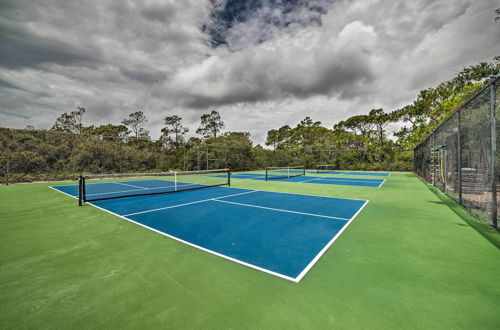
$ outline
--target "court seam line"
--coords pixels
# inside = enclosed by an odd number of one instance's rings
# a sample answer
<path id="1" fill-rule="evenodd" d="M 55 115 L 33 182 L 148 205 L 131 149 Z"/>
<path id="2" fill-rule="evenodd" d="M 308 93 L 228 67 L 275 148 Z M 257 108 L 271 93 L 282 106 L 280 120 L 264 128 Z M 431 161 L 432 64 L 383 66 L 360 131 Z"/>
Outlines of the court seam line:
<path id="1" fill-rule="evenodd" d="M 299 274 L 296 278 L 297 282 L 299 282 L 309 271 L 317 262 L 329 249 L 332 244 L 338 239 L 343 232 L 351 223 L 364 208 L 367 204 L 368 204 L 369 200 L 366 200 L 362 207 L 358 210 L 355 214 L 335 235 L 321 250 Z"/>
<path id="2" fill-rule="evenodd" d="M 244 206 L 264 209 L 282 212 L 292 213 L 310 216 L 326 218 L 338 220 L 349 221 L 349 219 L 345 218 L 321 215 L 303 212 L 289 210 L 273 208 L 268 207 L 249 204 L 234 202 L 222 200 L 218 199 L 213 201 L 219 202 L 232 204 Z"/>
<path id="3" fill-rule="evenodd" d="M 124 217 L 129 216 L 147 213 L 159 211 L 174 208 L 190 205 L 205 202 L 216 200 L 222 198 L 235 196 L 257 192 L 256 190 L 251 190 L 253 191 L 249 191 L 241 193 L 213 198 L 202 200 L 195 201 L 186 203 L 169 206 L 165 207 L 142 211 L 138 212 L 131 213 L 123 215 Z"/>

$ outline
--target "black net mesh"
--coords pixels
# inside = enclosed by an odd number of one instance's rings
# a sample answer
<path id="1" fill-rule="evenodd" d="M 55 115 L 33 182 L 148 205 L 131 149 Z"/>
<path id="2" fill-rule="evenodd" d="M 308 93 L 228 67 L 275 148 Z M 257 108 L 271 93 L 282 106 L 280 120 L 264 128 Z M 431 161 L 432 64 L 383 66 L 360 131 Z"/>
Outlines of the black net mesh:
<path id="1" fill-rule="evenodd" d="M 91 201 L 105 200 L 129 197 L 164 194 L 192 190 L 208 188 L 226 185 L 230 185 L 230 174 L 229 169 L 217 169 L 215 170 L 189 171 L 183 172 L 147 173 L 132 173 L 110 174 L 86 175 L 80 177 L 79 186 L 79 197 L 80 203 Z"/>
<path id="2" fill-rule="evenodd" d="M 275 180 L 282 179 L 299 176 L 304 176 L 305 174 L 305 167 L 303 166 L 292 166 L 290 167 L 267 167 L 266 170 L 265 179 L 266 181 L 271 180 Z"/>

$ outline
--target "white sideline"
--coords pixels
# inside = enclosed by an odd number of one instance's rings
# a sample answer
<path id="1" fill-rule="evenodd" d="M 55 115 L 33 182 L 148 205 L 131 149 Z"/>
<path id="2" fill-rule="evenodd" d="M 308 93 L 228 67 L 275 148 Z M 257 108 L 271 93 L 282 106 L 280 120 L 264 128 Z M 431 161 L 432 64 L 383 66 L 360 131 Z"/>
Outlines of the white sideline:
<path id="1" fill-rule="evenodd" d="M 304 277 L 315 264 L 323 255 L 335 241 L 343 232 L 350 224 L 361 211 L 368 203 L 370 201 L 366 200 L 362 207 L 352 216 L 349 220 L 337 233 L 323 248 L 311 261 L 302 271 L 295 279 L 297 283 Z"/>
<path id="2" fill-rule="evenodd" d="M 323 179 L 324 178 L 318 177 L 317 177 L 313 179 L 310 179 L 298 182 L 296 183 L 302 183 L 311 181 Z"/>
<path id="3" fill-rule="evenodd" d="M 168 237 L 192 247 L 196 248 L 209 253 L 217 256 L 251 268 L 261 271 L 265 273 L 285 279 L 293 282 L 298 283 L 298 279 L 278 273 L 243 261 L 214 251 L 195 244 L 184 240 L 166 233 L 153 228 L 138 222 L 105 209 L 91 203 L 87 203 L 90 205 L 105 212 L 109 213 L 130 222 L 145 228 L 153 231 L 164 236 Z"/>
<path id="4" fill-rule="evenodd" d="M 118 182 L 112 182 L 110 183 L 117 184 L 127 186 L 133 187 L 141 189 L 147 189 L 149 188 L 141 187 L 142 186 L 137 186 L 129 184 Z"/>
<path id="5" fill-rule="evenodd" d="M 120 215 L 108 210 L 88 202 L 86 203 L 92 206 L 103 211 L 150 230 L 188 245 L 209 253 L 223 258 L 259 271 L 291 281 L 297 283 L 299 283 L 302 279 L 329 248 L 333 243 L 343 232 L 365 207 L 368 203 L 370 201 L 366 199 L 363 205 L 347 222 L 328 243 L 323 248 L 301 272 L 298 276 L 294 278 L 263 268 L 248 263 L 238 259 L 233 258 L 197 245 L 160 231 L 143 224 L 130 219 L 125 216 Z M 320 196 L 296 193 L 285 193 L 260 190 L 252 190 L 247 192 L 236 194 L 217 197 L 221 198 L 255 192 L 263 192 L 299 195 L 328 198 L 355 200 L 361 201 L 363 200 L 325 196 Z M 52 186 L 48 187 L 52 189 L 77 200 L 78 198 L 60 190 Z M 219 187 L 221 188 L 234 189 L 229 187 Z"/>
<path id="6" fill-rule="evenodd" d="M 330 183 L 325 183 L 327 184 L 338 183 L 342 185 L 346 183 L 348 184 L 346 185 L 351 185 L 358 183 L 372 183 L 375 180 L 382 180 L 382 182 L 377 186 L 358 186 L 361 187 L 373 188 L 375 187 L 380 188 L 385 181 L 385 179 L 371 179 L 351 178 L 353 179 L 347 178 L 341 178 L 324 177 L 320 177 L 303 181 L 297 182 L 298 183 L 303 183 L 316 180 L 324 180 L 327 182 L 332 182 Z"/>
<path id="7" fill-rule="evenodd" d="M 185 203 L 159 208 L 148 210 L 126 214 L 123 216 L 129 216 L 147 213 L 154 212 L 167 209 L 175 208 L 183 206 L 195 204 L 204 202 L 217 200 L 221 198 L 223 198 L 235 196 L 257 192 L 256 190 L 251 190 L 253 191 L 248 191 L 246 192 L 229 195 L 213 198 Z"/>
<path id="8" fill-rule="evenodd" d="M 317 217 L 339 220 L 349 221 L 349 219 L 345 218 L 329 216 L 315 214 L 302 212 L 288 210 L 282 209 L 273 208 L 255 205 L 242 203 L 234 202 L 218 199 L 217 199 L 213 201 L 219 202 L 238 205 L 256 208 L 258 208 L 276 211 L 290 213 L 298 214 Z"/>

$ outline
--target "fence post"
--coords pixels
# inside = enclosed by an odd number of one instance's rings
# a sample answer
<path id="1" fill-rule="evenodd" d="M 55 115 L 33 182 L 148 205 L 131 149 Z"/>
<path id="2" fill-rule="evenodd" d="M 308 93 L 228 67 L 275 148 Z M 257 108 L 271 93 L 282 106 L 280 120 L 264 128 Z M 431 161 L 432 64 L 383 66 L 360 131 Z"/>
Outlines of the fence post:
<path id="1" fill-rule="evenodd" d="M 209 148 L 207 144 L 206 149 L 206 170 L 209 170 Z"/>
<path id="2" fill-rule="evenodd" d="M 462 204 L 462 169 L 461 159 L 462 155 L 461 136 L 461 109 L 459 109 L 457 113 L 458 128 L 457 141 L 458 147 L 457 145 L 458 169 L 458 175 L 459 195 L 459 204 Z"/>
<path id="3" fill-rule="evenodd" d="M 197 169 L 199 172 L 201 168 L 200 167 L 201 163 L 200 165 L 200 155 L 199 144 L 197 147 Z"/>
<path id="4" fill-rule="evenodd" d="M 496 81 L 494 80 L 490 86 L 490 109 L 491 131 L 491 164 L 492 188 L 492 223 L 493 227 L 497 229 L 497 198 L 496 183 L 497 179 L 496 166 Z"/>
<path id="5" fill-rule="evenodd" d="M 6 185 L 9 185 L 10 175 L 10 150 L 11 149 L 7 148 L 6 159 L 6 171 L 5 175 Z"/>
<path id="6" fill-rule="evenodd" d="M 435 132 L 434 130 L 431 134 L 431 143 L 432 161 L 432 167 L 433 175 L 432 182 L 434 186 L 438 186 L 436 184 L 436 159 L 435 154 L 436 154 L 434 150 L 435 146 Z"/>

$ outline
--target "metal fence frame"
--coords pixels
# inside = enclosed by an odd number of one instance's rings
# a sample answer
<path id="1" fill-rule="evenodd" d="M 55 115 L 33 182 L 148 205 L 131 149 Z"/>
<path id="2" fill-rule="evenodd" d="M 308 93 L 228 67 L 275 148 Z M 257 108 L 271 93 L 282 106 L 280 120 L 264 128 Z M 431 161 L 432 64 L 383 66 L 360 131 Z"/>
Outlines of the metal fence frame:
<path id="1" fill-rule="evenodd" d="M 492 79 L 470 97 L 444 121 L 432 131 L 430 135 L 414 149 L 414 172 L 435 186 L 465 207 L 472 213 L 488 223 L 499 231 L 497 186 L 500 182 L 497 158 L 500 154 L 497 143 L 498 126 L 497 122 L 500 118 L 496 117 L 497 104 L 500 100 L 499 86 L 500 82 L 500 75 Z M 475 164 L 483 163 L 487 173 L 483 173 L 484 179 L 484 185 L 479 184 L 479 191 L 474 192 L 490 199 L 486 202 L 474 205 L 474 200 L 468 200 L 469 196 L 464 196 L 464 170 L 475 170 L 468 168 L 463 168 L 464 149 L 470 158 L 471 150 L 470 145 L 475 143 L 475 147 L 479 146 L 489 148 L 488 155 L 484 155 L 484 159 L 474 159 Z M 481 120 L 486 113 L 486 105 L 489 109 L 488 124 Z M 464 148 L 464 136 L 469 139 L 469 148 Z M 482 134 L 489 136 L 483 140 L 476 138 Z M 448 173 L 437 173 L 436 167 L 443 172 L 445 167 Z M 480 165 L 475 165 L 478 169 L 476 176 L 480 174 Z M 449 144 L 451 144 L 451 152 L 447 152 Z M 477 155 L 482 153 L 479 151 L 473 150 Z M 485 98 L 489 89 L 489 99 Z M 469 118 L 468 125 L 463 122 Z M 450 163 L 451 171 L 446 165 Z"/>

